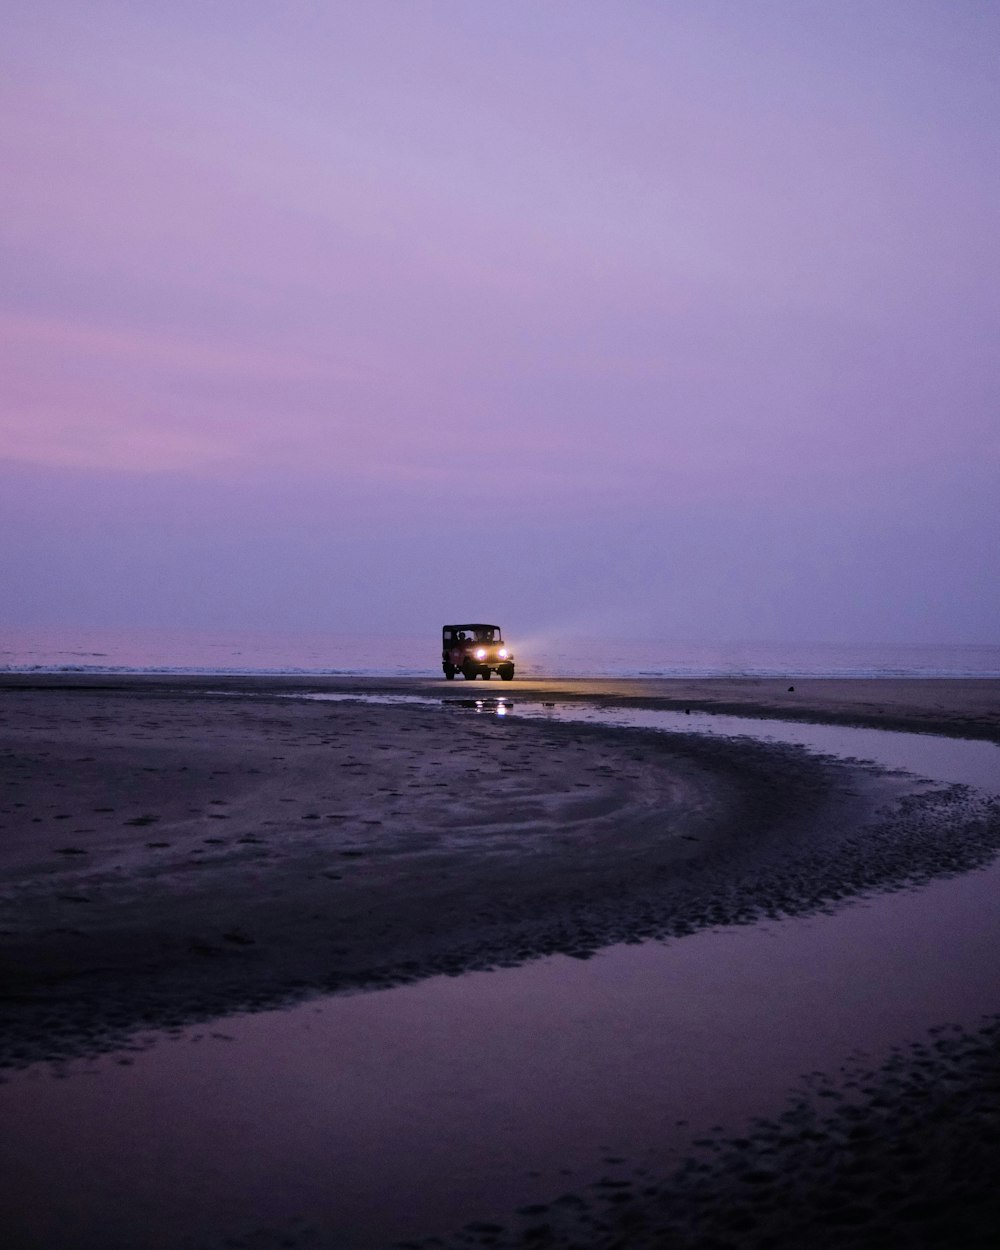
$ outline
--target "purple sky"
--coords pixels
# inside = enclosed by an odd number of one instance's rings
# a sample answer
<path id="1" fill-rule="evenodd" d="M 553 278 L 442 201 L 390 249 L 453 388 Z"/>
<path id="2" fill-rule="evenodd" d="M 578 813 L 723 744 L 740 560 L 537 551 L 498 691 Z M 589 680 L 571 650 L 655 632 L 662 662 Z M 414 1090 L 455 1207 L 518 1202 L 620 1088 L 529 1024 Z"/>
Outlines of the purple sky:
<path id="1" fill-rule="evenodd" d="M 170 0 L 3 0 L 0 320 L 4 342 L 0 448 L 0 624 L 192 625 L 420 632 L 453 617 L 497 618 L 510 629 L 709 640 L 1000 642 L 1000 6 L 987 0 L 658 0 Z"/>

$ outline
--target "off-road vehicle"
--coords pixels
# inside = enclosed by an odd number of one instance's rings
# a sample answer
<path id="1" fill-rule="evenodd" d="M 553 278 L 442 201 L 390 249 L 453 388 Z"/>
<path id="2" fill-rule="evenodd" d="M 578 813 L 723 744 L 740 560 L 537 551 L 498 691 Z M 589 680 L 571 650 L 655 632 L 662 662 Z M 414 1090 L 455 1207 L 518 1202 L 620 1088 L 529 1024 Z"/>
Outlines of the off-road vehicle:
<path id="1" fill-rule="evenodd" d="M 472 624 L 444 625 L 442 635 L 442 664 L 444 675 L 448 680 L 453 680 L 457 672 L 461 672 L 466 680 L 472 680 L 480 675 L 487 681 L 495 671 L 504 680 L 513 680 L 515 670 L 514 657 L 503 642 L 500 627 L 491 624 L 471 623 Z"/>

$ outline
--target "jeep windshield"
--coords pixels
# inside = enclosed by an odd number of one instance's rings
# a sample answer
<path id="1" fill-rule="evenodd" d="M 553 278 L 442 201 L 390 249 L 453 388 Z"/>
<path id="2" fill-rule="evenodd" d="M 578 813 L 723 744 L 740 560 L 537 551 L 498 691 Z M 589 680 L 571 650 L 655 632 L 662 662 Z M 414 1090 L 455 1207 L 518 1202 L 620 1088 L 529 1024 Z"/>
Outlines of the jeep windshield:
<path id="1" fill-rule="evenodd" d="M 490 644 L 502 642 L 500 627 L 467 625 L 463 626 L 445 627 L 444 636 L 446 642 L 463 641 Z"/>

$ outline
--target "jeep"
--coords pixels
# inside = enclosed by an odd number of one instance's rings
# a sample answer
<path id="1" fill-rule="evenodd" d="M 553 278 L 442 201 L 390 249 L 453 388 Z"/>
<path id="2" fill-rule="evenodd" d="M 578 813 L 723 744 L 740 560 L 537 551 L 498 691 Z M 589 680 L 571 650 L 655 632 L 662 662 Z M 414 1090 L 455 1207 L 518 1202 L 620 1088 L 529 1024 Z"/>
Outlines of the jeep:
<path id="1" fill-rule="evenodd" d="M 513 679 L 515 670 L 514 657 L 503 642 L 500 627 L 489 624 L 475 623 L 443 626 L 442 634 L 442 665 L 445 678 L 452 681 L 457 672 L 461 672 L 466 680 L 472 680 L 481 675 L 484 680 L 489 680 L 493 672 L 497 672 L 502 679 L 508 681 Z"/>

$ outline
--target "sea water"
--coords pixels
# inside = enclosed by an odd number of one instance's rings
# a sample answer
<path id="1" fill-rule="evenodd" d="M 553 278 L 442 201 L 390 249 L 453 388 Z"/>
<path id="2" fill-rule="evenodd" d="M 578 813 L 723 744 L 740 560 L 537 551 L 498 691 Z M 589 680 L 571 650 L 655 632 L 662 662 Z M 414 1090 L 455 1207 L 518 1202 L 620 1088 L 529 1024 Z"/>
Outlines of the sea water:
<path id="1" fill-rule="evenodd" d="M 439 635 L 435 629 L 426 635 L 373 633 L 363 634 L 180 629 L 44 628 L 0 629 L 0 672 L 162 673 L 432 676 L 440 673 Z M 862 644 L 754 642 L 710 643 L 668 640 L 602 639 L 564 636 L 556 631 L 519 630 L 512 626 L 506 635 L 516 655 L 519 675 L 526 677 L 1000 677 L 1000 645 Z"/>

